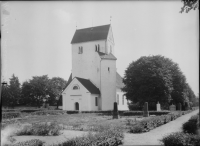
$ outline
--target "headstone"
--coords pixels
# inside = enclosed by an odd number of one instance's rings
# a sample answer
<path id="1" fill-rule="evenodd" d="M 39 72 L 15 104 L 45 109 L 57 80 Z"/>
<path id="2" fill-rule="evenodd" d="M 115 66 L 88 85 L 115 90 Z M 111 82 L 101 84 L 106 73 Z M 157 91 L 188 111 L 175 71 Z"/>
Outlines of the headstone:
<path id="1" fill-rule="evenodd" d="M 148 102 L 145 102 L 144 106 L 143 117 L 148 117 L 149 115 L 148 106 Z"/>
<path id="2" fill-rule="evenodd" d="M 161 111 L 160 105 L 158 101 L 157 106 L 157 111 Z"/>
<path id="3" fill-rule="evenodd" d="M 181 111 L 182 111 L 182 106 L 180 102 L 178 105 L 178 110 Z"/>
<path id="4" fill-rule="evenodd" d="M 172 111 L 176 111 L 176 106 L 172 104 L 172 105 L 169 106 L 169 110 Z"/>
<path id="5" fill-rule="evenodd" d="M 114 106 L 113 115 L 113 119 L 118 119 L 119 118 L 118 107 L 117 102 L 114 102 Z"/>

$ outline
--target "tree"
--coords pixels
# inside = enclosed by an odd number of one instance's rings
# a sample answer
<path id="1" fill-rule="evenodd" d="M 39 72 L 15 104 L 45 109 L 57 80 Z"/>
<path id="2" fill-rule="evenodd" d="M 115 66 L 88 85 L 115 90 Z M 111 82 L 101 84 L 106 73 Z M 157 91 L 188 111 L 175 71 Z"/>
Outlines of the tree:
<path id="1" fill-rule="evenodd" d="M 181 0 L 184 4 L 184 5 L 181 9 L 180 13 L 183 13 L 185 11 L 187 14 L 190 10 L 194 9 L 194 10 L 198 8 L 199 10 L 199 0 Z"/>
<path id="2" fill-rule="evenodd" d="M 3 102 L 2 100 L 4 106 L 9 106 L 13 107 L 18 104 L 19 104 L 20 99 L 21 95 L 21 89 L 18 77 L 17 77 L 13 74 L 11 78 L 10 77 L 9 85 L 8 85 L 3 88 L 2 98 Z"/>
<path id="3" fill-rule="evenodd" d="M 49 79 L 47 75 L 42 75 L 44 76 L 35 76 L 30 80 L 23 83 L 22 88 L 22 93 L 23 99 L 26 103 L 27 104 L 33 105 L 37 105 L 39 108 L 43 102 L 43 98 L 44 100 L 48 94 L 49 95 L 51 92 L 49 90 Z"/>
<path id="4" fill-rule="evenodd" d="M 125 71 L 125 75 L 123 79 L 123 81 L 125 85 L 122 89 L 125 93 L 126 96 L 128 100 L 132 101 L 132 103 L 137 103 L 137 101 L 141 107 L 145 102 L 149 102 L 150 109 L 151 109 L 151 105 L 155 110 L 156 104 L 157 102 L 161 103 L 163 108 L 167 108 L 170 103 L 170 101 L 176 104 L 180 102 L 184 103 L 187 99 L 186 92 L 186 79 L 176 63 L 169 59 L 159 55 L 155 56 L 150 56 L 146 57 L 144 56 L 135 61 L 132 62 Z"/>
<path id="5" fill-rule="evenodd" d="M 50 96 L 49 103 L 52 105 L 56 105 L 57 103 L 56 97 L 57 99 L 58 97 L 60 101 L 62 99 L 60 98 L 62 90 L 66 87 L 67 81 L 66 81 L 62 78 L 58 77 L 54 77 L 50 80 L 49 85 L 49 89 L 51 93 L 50 92 Z"/>

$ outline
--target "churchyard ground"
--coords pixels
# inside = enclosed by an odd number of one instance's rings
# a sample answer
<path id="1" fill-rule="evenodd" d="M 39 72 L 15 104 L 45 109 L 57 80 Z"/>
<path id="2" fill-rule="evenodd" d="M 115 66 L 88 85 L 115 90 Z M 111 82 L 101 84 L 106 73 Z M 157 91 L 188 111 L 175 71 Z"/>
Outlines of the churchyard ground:
<path id="1" fill-rule="evenodd" d="M 12 123 L 20 123 L 20 125 L 39 123 L 48 122 L 53 123 L 55 122 L 63 127 L 62 134 L 59 136 L 46 136 L 48 137 L 40 136 L 14 136 L 16 135 L 12 136 L 18 140 L 16 141 L 24 141 L 24 137 L 27 140 L 34 139 L 34 138 L 46 141 L 46 144 L 50 144 L 54 142 L 60 142 L 70 138 L 83 135 L 87 133 L 87 131 L 94 131 L 100 129 L 105 129 L 109 126 L 114 126 L 119 127 L 122 129 L 126 136 L 130 129 L 133 124 L 145 119 L 151 119 L 151 118 L 155 116 L 146 117 L 144 118 L 142 115 L 138 116 L 122 116 L 121 115 L 119 119 L 113 119 L 113 117 L 114 116 L 100 113 L 86 113 L 70 114 L 64 113 L 56 115 L 47 114 L 45 115 L 36 115 L 32 113 L 29 113 L 23 112 L 19 118 L 15 118 L 7 120 L 8 119 L 3 119 L 3 121 L 2 125 L 8 127 L 12 125 L 14 124 Z M 12 126 L 11 131 L 15 130 Z M 172 113 L 177 113 L 177 111 L 176 111 Z M 3 127 L 2 130 L 4 129 Z"/>

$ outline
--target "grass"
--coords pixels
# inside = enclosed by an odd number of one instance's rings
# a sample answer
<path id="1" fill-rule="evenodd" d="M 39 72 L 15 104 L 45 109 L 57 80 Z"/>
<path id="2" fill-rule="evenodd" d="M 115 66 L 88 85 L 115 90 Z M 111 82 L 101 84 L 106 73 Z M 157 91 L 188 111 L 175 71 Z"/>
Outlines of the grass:
<path id="1" fill-rule="evenodd" d="M 15 120 L 16 119 L 11 120 L 7 120 L 3 119 L 3 123 L 7 123 L 7 125 L 11 124 L 14 122 L 19 122 L 22 124 L 28 123 L 30 124 L 34 123 L 51 122 L 58 122 L 56 123 L 61 124 L 66 128 L 64 129 L 72 130 L 76 130 L 83 131 L 94 130 L 95 132 L 96 127 L 99 127 L 103 125 L 113 125 L 120 126 L 122 127 L 124 132 L 127 132 L 129 128 L 128 122 L 129 120 L 134 121 L 137 119 L 137 121 L 144 118 L 136 116 L 122 117 L 119 119 L 112 119 L 112 116 L 106 115 L 101 115 L 97 113 L 90 113 L 72 114 L 52 115 L 34 115 L 23 113 L 21 114 L 23 114 L 21 119 Z"/>

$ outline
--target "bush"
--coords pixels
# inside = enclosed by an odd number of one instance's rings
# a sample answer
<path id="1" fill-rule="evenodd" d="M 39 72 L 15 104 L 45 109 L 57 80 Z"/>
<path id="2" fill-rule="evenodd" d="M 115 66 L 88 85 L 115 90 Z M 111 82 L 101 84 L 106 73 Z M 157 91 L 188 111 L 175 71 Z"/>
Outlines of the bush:
<path id="1" fill-rule="evenodd" d="M 44 110 L 42 111 L 37 111 L 30 114 L 33 115 L 59 115 L 67 113 L 65 112 L 67 111 L 57 110 Z"/>
<path id="2" fill-rule="evenodd" d="M 134 133 L 148 132 L 149 131 L 153 129 L 169 122 L 173 120 L 174 120 L 180 116 L 180 114 L 176 113 L 178 114 L 171 114 L 159 116 L 151 117 L 146 118 L 136 123 L 129 124 L 131 125 L 129 131 L 129 132 Z"/>
<path id="3" fill-rule="evenodd" d="M 24 109 L 26 110 L 21 110 L 21 112 L 32 113 L 32 112 L 41 111 L 38 109 Z"/>
<path id="4" fill-rule="evenodd" d="M 161 140 L 164 144 L 166 146 L 199 146 L 200 144 L 200 138 L 199 136 L 187 133 L 180 132 L 176 132 L 171 134 L 167 136 L 166 136 L 162 139 Z"/>
<path id="5" fill-rule="evenodd" d="M 97 134 L 89 133 L 87 135 L 80 137 L 73 138 L 61 144 L 58 145 L 60 146 L 97 146 L 95 145 L 102 146 L 117 146 L 122 144 L 122 139 L 123 141 L 124 136 L 122 131 L 116 128 L 109 128 L 109 129 L 99 132 L 95 133 Z"/>
<path id="6" fill-rule="evenodd" d="M 197 115 L 193 116 L 188 120 L 190 121 L 187 121 L 187 122 L 183 124 L 182 128 L 185 133 L 197 134 L 198 124 L 199 116 Z"/>
<path id="7" fill-rule="evenodd" d="M 21 113 L 19 112 L 2 112 L 2 118 L 5 119 L 9 119 L 14 118 L 21 117 Z"/>
<path id="8" fill-rule="evenodd" d="M 126 116 L 134 116 L 143 115 L 143 111 L 126 111 L 128 112 L 124 112 L 123 115 Z M 171 112 L 167 111 L 149 111 L 149 115 L 157 115 L 157 116 L 169 114 Z"/>
<path id="9" fill-rule="evenodd" d="M 3 146 L 43 146 L 43 144 L 44 142 L 38 139 L 34 139 L 26 141 L 22 142 L 19 142 L 15 144 L 8 144 L 10 145 L 7 144 Z"/>
<path id="10" fill-rule="evenodd" d="M 23 128 L 18 131 L 17 131 L 16 135 L 31 135 L 46 136 L 55 136 L 60 134 L 60 130 L 63 128 L 56 123 L 49 123 L 45 122 L 47 123 L 35 123 L 31 125 L 27 125 L 23 127 Z"/>

